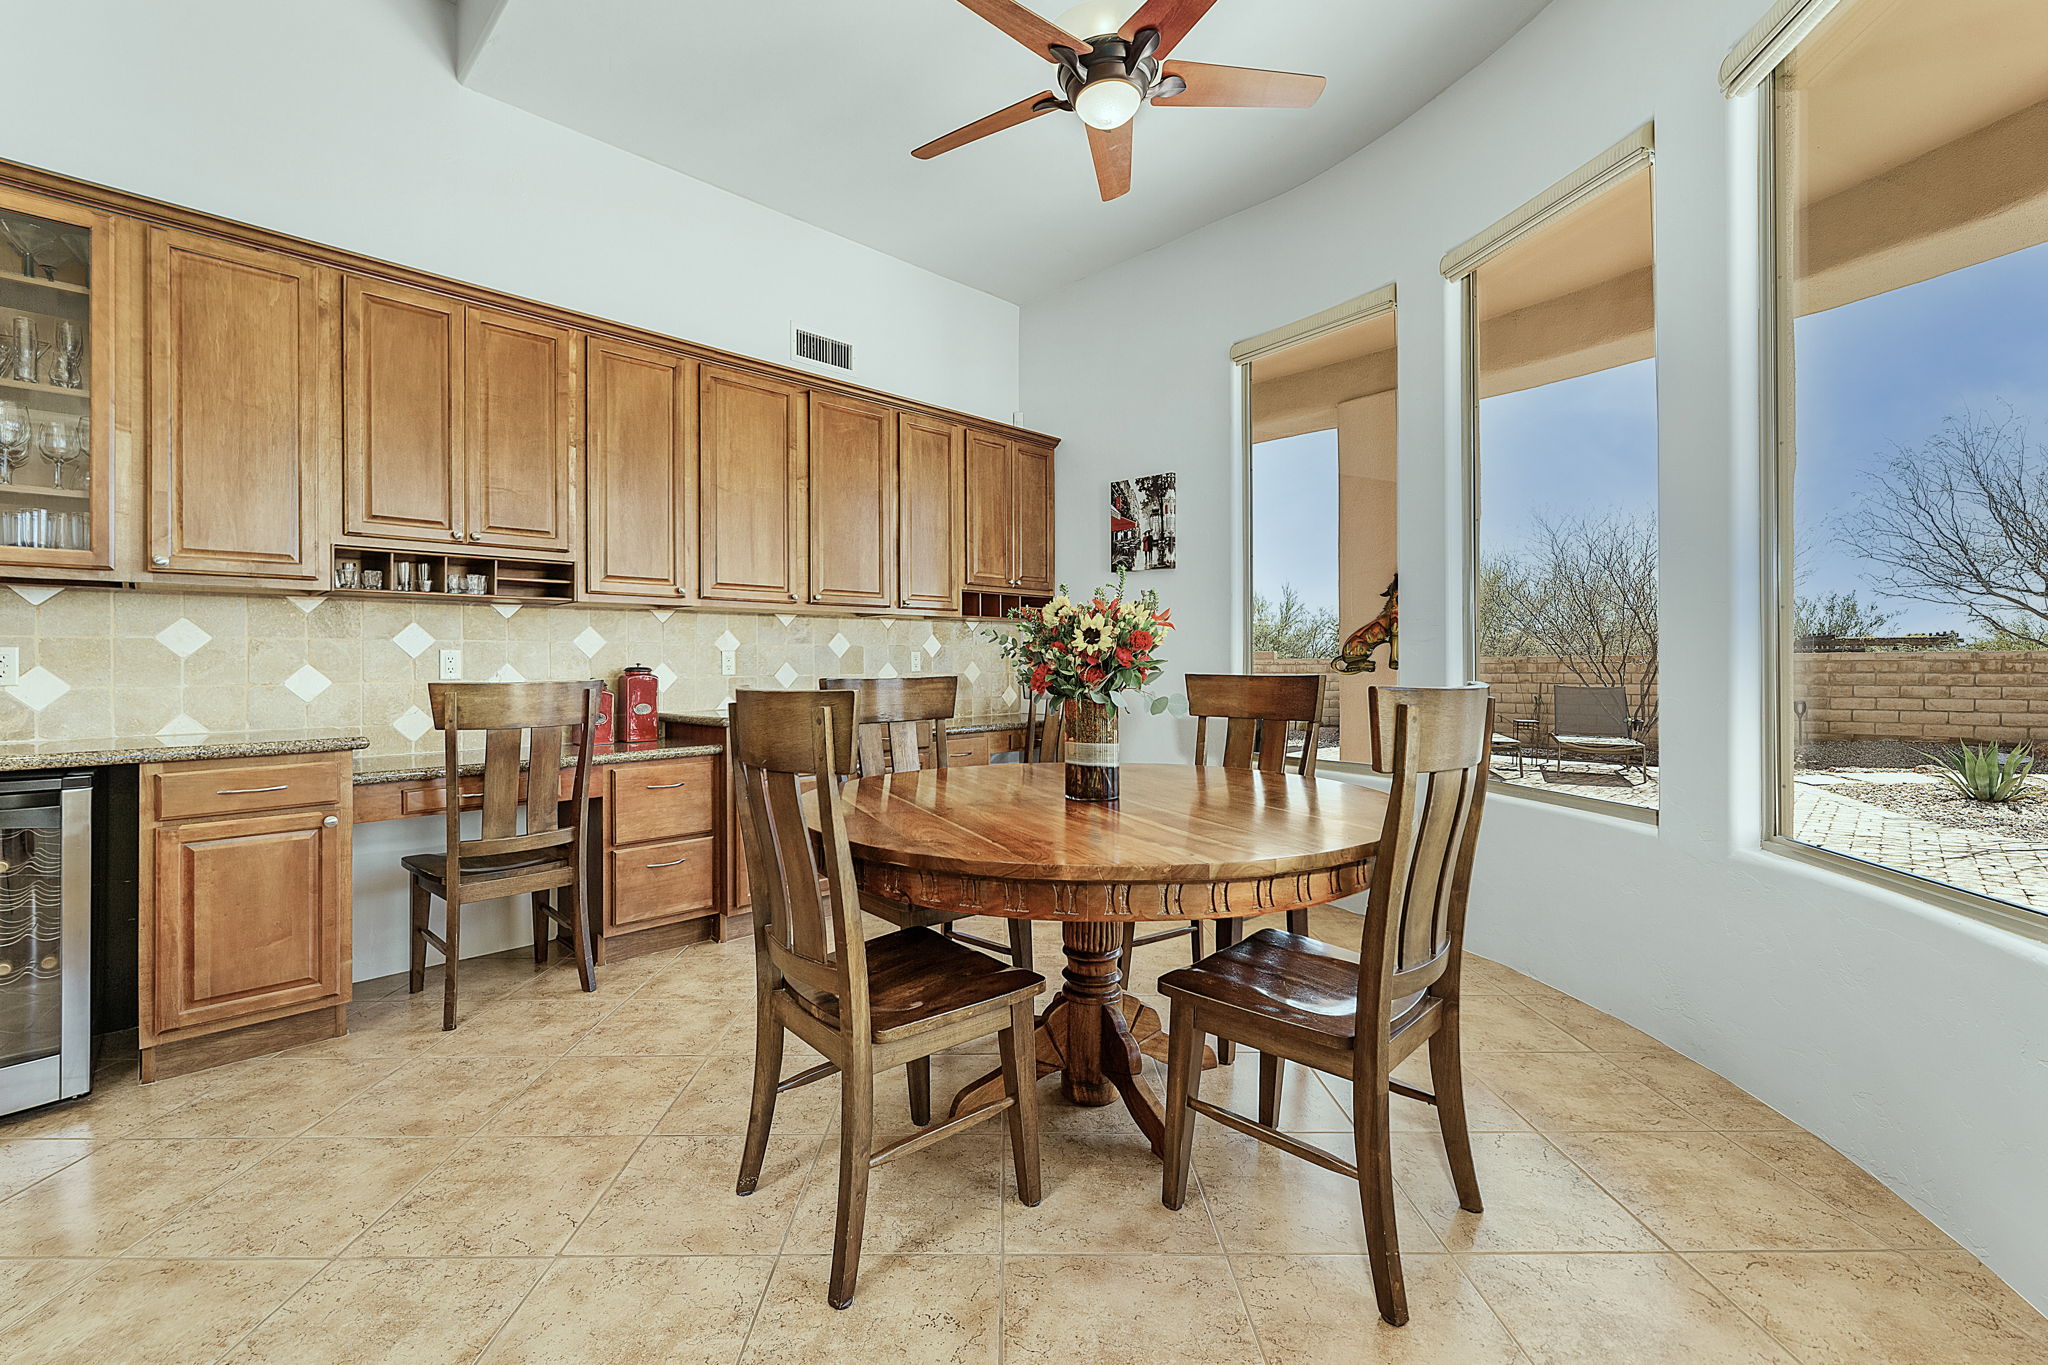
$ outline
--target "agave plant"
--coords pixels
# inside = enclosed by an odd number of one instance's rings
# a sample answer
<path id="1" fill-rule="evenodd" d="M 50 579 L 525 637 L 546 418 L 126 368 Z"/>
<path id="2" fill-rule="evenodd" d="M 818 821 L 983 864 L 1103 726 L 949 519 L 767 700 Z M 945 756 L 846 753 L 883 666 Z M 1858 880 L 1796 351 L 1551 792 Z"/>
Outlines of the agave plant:
<path id="1" fill-rule="evenodd" d="M 2031 779 L 2035 758 L 2030 746 L 2022 744 L 2002 753 L 1995 743 L 1980 745 L 1959 744 L 1951 750 L 1925 756 L 1937 765 L 1940 775 L 1963 796 L 1973 801 L 2002 803 L 2016 801 L 2037 793 Z"/>

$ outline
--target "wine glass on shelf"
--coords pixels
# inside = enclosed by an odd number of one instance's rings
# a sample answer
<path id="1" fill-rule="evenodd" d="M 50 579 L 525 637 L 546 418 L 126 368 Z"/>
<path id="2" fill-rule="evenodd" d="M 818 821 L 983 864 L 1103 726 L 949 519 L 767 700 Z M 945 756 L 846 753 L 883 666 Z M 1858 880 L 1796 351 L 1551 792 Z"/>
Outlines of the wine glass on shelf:
<path id="1" fill-rule="evenodd" d="M 50 382 L 57 387 L 78 389 L 84 386 L 83 366 L 84 342 L 83 329 L 74 321 L 64 320 L 59 322 L 50 371 Z"/>
<path id="2" fill-rule="evenodd" d="M 32 426 L 28 412 L 24 405 L 12 400 L 0 400 L 0 483 L 13 483 L 13 472 L 25 461 L 32 436 Z"/>
<path id="3" fill-rule="evenodd" d="M 51 344 L 41 337 L 34 318 L 24 315 L 16 315 L 12 321 L 9 377 L 15 381 L 34 384 L 38 381 L 40 362 Z"/>
<path id="4" fill-rule="evenodd" d="M 65 469 L 79 458 L 80 450 L 75 429 L 71 424 L 60 419 L 51 419 L 42 423 L 38 437 L 38 446 L 44 457 L 52 466 L 52 488 L 67 487 Z"/>

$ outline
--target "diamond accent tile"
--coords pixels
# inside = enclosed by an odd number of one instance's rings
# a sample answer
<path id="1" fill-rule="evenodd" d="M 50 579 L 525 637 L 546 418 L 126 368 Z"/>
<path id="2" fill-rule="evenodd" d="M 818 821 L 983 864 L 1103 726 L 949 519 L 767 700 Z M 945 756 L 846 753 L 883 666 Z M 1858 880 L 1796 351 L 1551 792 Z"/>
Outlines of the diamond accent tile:
<path id="1" fill-rule="evenodd" d="M 572 642 L 587 658 L 595 656 L 607 643 L 604 637 L 590 627 L 587 626 L 573 638 Z"/>
<path id="2" fill-rule="evenodd" d="M 666 691 L 677 681 L 678 676 L 670 666 L 663 662 L 656 665 L 653 671 L 658 683 L 658 691 Z"/>
<path id="3" fill-rule="evenodd" d="M 977 662 L 969 661 L 961 671 L 971 685 L 981 676 L 981 670 Z"/>
<path id="4" fill-rule="evenodd" d="M 651 613 L 658 622 L 665 623 L 675 614 L 675 609 L 650 609 Z"/>
<path id="5" fill-rule="evenodd" d="M 791 625 L 795 618 L 793 615 L 783 614 L 777 614 L 776 618 L 782 625 L 787 626 Z"/>
<path id="6" fill-rule="evenodd" d="M 208 735 L 208 728 L 188 715 L 181 712 L 157 731 L 157 737 L 168 743 L 194 743 Z"/>
<path id="7" fill-rule="evenodd" d="M 39 606 L 52 598 L 62 591 L 61 587 L 31 585 L 9 584 L 13 591 L 32 606 Z"/>
<path id="8" fill-rule="evenodd" d="M 70 684 L 40 665 L 23 674 L 9 691 L 15 700 L 37 712 L 42 711 L 71 690 Z"/>
<path id="9" fill-rule="evenodd" d="M 782 688 L 788 689 L 800 674 L 789 663 L 785 662 L 778 667 L 773 676 Z"/>
<path id="10" fill-rule="evenodd" d="M 522 604 L 514 603 L 492 603 L 492 608 L 505 619 L 509 619 L 520 610 Z"/>
<path id="11" fill-rule="evenodd" d="M 1015 705 L 1020 699 L 1019 690 L 1012 684 L 1006 687 L 1002 695 L 1002 700 L 1005 705 Z"/>
<path id="12" fill-rule="evenodd" d="M 331 680 L 318 670 L 308 664 L 303 665 L 284 681 L 284 686 L 303 701 L 309 702 L 332 686 Z"/>
<path id="13" fill-rule="evenodd" d="M 294 596 L 287 599 L 303 613 L 309 615 L 324 605 L 327 600 L 322 597 Z"/>
<path id="14" fill-rule="evenodd" d="M 936 657 L 943 647 L 934 633 L 928 637 L 922 646 L 928 657 Z"/>
<path id="15" fill-rule="evenodd" d="M 741 643 L 730 631 L 726 629 L 713 642 L 713 647 L 722 652 L 736 650 Z"/>
<path id="16" fill-rule="evenodd" d="M 842 658 L 851 646 L 851 642 L 841 633 L 835 633 L 827 645 L 836 658 Z"/>
<path id="17" fill-rule="evenodd" d="M 900 676 L 893 664 L 885 663 L 876 671 L 875 676 L 879 678 L 894 678 Z"/>
<path id="18" fill-rule="evenodd" d="M 432 717 L 414 705 L 393 721 L 393 727 L 410 743 L 417 742 L 421 736 L 433 729 Z"/>
<path id="19" fill-rule="evenodd" d="M 509 663 L 501 666 L 491 676 L 490 681 L 497 682 L 521 682 L 526 680 L 522 674 Z"/>
<path id="20" fill-rule="evenodd" d="M 416 622 L 409 622 L 405 628 L 392 637 L 392 642 L 412 658 L 417 658 L 434 643 L 434 637 Z"/>
<path id="21" fill-rule="evenodd" d="M 187 618 L 182 616 L 155 635 L 157 641 L 181 659 L 189 657 L 211 641 L 212 636 L 202 628 Z"/>

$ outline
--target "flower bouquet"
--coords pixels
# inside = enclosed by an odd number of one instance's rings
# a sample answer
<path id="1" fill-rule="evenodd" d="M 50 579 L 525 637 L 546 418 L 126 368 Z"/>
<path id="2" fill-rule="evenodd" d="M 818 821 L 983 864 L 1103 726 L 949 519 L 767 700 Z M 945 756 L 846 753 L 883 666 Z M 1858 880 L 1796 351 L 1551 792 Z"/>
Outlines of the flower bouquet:
<path id="1" fill-rule="evenodd" d="M 1015 632 L 989 632 L 1027 690 L 1063 703 L 1066 795 L 1072 800 L 1115 800 L 1118 794 L 1118 709 L 1126 695 L 1138 695 L 1162 673 L 1163 661 L 1156 652 L 1174 625 L 1153 590 L 1129 598 L 1121 574 L 1113 590 L 1106 587 L 1078 601 L 1064 587 L 1042 607 L 1018 607 L 1007 617 Z M 1155 714 L 1174 708 L 1176 698 L 1150 697 L 1149 709 Z"/>

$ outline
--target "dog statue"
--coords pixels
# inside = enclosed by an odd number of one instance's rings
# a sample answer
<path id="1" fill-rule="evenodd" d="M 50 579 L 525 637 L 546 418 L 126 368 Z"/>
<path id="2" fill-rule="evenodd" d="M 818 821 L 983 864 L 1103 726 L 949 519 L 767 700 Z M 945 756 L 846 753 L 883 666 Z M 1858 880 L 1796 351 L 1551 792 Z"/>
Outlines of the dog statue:
<path id="1" fill-rule="evenodd" d="M 1398 574 L 1382 594 L 1385 604 L 1377 616 L 1352 633 L 1345 642 L 1340 655 L 1329 662 L 1333 670 L 1346 674 L 1376 671 L 1376 663 L 1372 656 L 1382 643 L 1388 647 L 1388 667 L 1398 671 Z"/>

